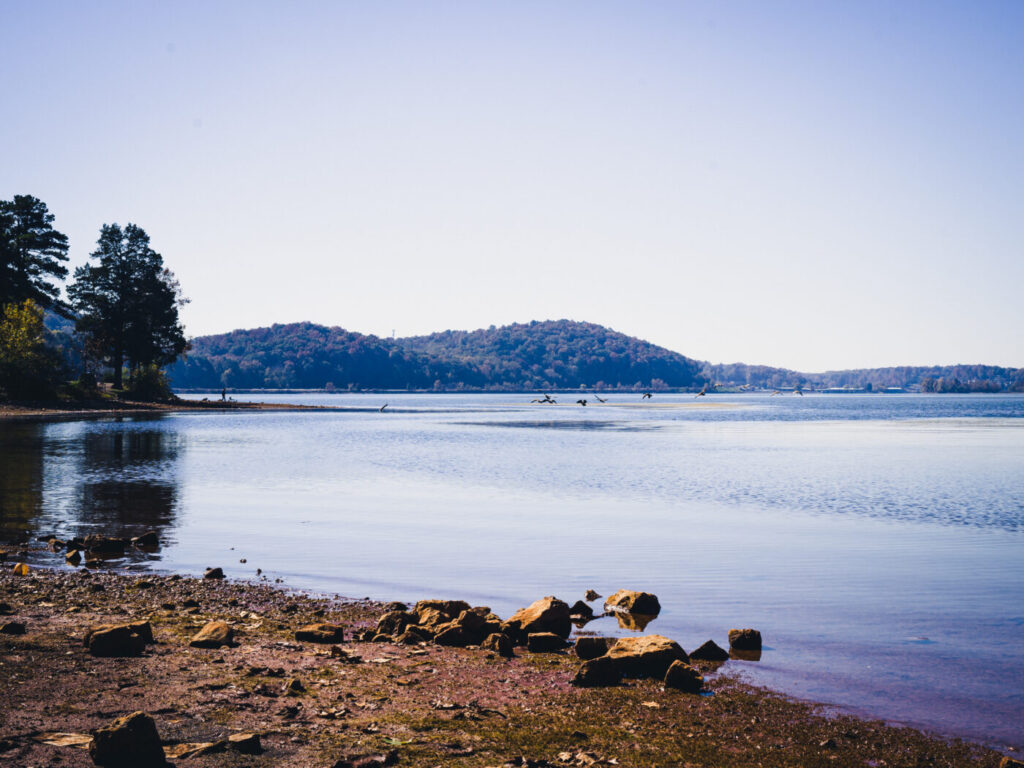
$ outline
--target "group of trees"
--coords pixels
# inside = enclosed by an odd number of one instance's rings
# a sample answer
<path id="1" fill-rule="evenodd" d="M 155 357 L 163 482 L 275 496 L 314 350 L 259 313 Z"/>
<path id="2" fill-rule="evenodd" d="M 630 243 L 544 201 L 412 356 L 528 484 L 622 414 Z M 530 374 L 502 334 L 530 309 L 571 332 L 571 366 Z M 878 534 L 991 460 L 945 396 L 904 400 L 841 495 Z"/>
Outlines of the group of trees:
<path id="1" fill-rule="evenodd" d="M 110 370 L 114 389 L 123 389 L 125 369 L 131 386 L 152 386 L 161 366 L 169 365 L 188 347 L 178 313 L 185 300 L 173 275 L 164 265 L 162 257 L 150 247 L 149 235 L 139 226 L 104 225 L 90 262 L 76 269 L 67 290 L 67 299 L 62 299 L 60 283 L 68 277 L 68 238 L 53 227 L 54 218 L 43 201 L 28 195 L 17 195 L 11 200 L 0 201 L 0 397 L 21 399 L 51 396 L 59 380 L 79 372 L 86 379 L 105 368 Z M 43 313 L 65 319 L 62 331 L 47 330 Z M 75 356 L 61 355 L 73 348 Z"/>
<path id="2" fill-rule="evenodd" d="M 362 388 L 459 390 L 466 389 L 515 391 L 545 389 L 617 389 L 637 387 L 656 389 L 687 387 L 696 384 L 697 363 L 681 355 L 594 324 L 563 320 L 511 325 L 468 332 L 450 331 L 419 337 L 389 339 L 306 323 L 279 325 L 195 339 L 188 359 L 180 361 L 168 372 L 177 386 L 200 388 L 317 388 L 354 389 Z"/>

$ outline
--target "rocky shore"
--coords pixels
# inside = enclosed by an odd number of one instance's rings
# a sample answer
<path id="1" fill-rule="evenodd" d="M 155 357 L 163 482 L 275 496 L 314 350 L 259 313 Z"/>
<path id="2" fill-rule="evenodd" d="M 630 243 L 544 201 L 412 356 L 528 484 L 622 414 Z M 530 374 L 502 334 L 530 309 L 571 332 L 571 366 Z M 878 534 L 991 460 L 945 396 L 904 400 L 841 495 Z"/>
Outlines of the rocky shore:
<path id="1" fill-rule="evenodd" d="M 574 766 L 1004 766 L 1020 764 L 980 746 L 843 716 L 742 683 L 729 672 L 728 651 L 712 643 L 688 653 L 667 637 L 643 635 L 619 641 L 582 635 L 570 641 L 570 621 L 588 606 L 545 597 L 504 620 L 483 607 L 448 599 L 405 605 L 309 597 L 266 585 L 207 578 L 109 572 L 104 569 L 15 571 L 9 561 L 0 574 L 0 766 L 182 765 L 207 766 Z M 731 635 L 732 652 L 760 645 L 753 632 Z M 648 597 L 618 593 L 609 598 L 612 607 Z"/>

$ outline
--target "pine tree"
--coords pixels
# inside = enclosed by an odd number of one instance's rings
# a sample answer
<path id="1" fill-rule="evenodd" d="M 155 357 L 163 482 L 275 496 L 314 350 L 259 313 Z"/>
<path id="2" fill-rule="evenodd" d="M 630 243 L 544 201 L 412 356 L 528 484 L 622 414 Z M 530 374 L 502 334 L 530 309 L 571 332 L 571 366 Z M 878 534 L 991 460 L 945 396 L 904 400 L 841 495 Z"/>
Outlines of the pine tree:
<path id="1" fill-rule="evenodd" d="M 67 308 L 59 301 L 59 287 L 51 282 L 54 278 L 63 280 L 69 271 L 62 263 L 67 261 L 68 237 L 52 228 L 54 216 L 50 214 L 45 203 L 30 195 L 17 195 L 11 200 L 0 200 L 0 306 L 30 300 L 41 307 L 63 311 Z"/>

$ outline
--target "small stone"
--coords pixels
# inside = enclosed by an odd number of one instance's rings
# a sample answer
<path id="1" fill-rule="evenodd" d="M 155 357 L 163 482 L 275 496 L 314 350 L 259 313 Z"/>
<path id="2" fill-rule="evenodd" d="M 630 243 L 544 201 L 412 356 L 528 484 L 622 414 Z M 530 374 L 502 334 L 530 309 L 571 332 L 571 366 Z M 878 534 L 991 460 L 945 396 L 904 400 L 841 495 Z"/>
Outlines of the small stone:
<path id="1" fill-rule="evenodd" d="M 660 613 L 661 607 L 657 597 L 651 593 L 628 590 L 619 590 L 605 601 L 605 608 L 613 610 L 622 611 L 628 613 L 655 616 Z"/>
<path id="2" fill-rule="evenodd" d="M 297 678 L 291 678 L 285 685 L 285 695 L 298 695 L 305 692 L 306 688 L 302 681 Z"/>
<path id="3" fill-rule="evenodd" d="M 743 629 L 730 629 L 728 634 L 729 644 L 732 649 L 744 651 L 760 651 L 762 648 L 762 640 L 760 632 L 749 628 Z"/>
<path id="4" fill-rule="evenodd" d="M 393 612 L 397 611 L 404 612 L 408 611 L 408 605 L 402 602 L 395 601 L 386 604 L 384 608 L 386 612 Z"/>
<path id="5" fill-rule="evenodd" d="M 587 589 L 584 596 L 587 601 L 593 601 L 601 598 L 603 596 L 592 589 Z"/>
<path id="6" fill-rule="evenodd" d="M 715 662 L 722 662 L 728 660 L 729 654 L 712 640 L 709 640 L 703 644 L 689 654 L 692 660 L 697 660 Z"/>
<path id="7" fill-rule="evenodd" d="M 214 567 L 210 568 L 207 568 L 204 574 L 204 579 L 224 579 L 225 577 L 223 570 L 219 567 Z"/>
<path id="8" fill-rule="evenodd" d="M 262 749 L 259 734 L 253 733 L 237 733 L 229 735 L 228 740 L 228 745 L 229 749 L 245 754 L 262 754 Z"/>
<path id="9" fill-rule="evenodd" d="M 76 549 L 72 549 L 65 554 L 65 558 L 66 562 L 76 565 L 82 561 L 82 557 L 80 550 Z"/>
<path id="10" fill-rule="evenodd" d="M 85 643 L 91 655 L 98 657 L 129 657 L 141 655 L 146 644 L 145 638 L 130 624 L 104 625 L 92 629 L 85 635 Z"/>
<path id="11" fill-rule="evenodd" d="M 547 652 L 554 652 L 562 650 L 566 647 L 566 641 L 558 634 L 547 632 L 542 632 L 538 633 L 529 633 L 527 640 L 527 650 L 534 653 Z"/>
<path id="12" fill-rule="evenodd" d="M 210 621 L 191 639 L 190 646 L 201 648 L 218 648 L 222 646 L 229 646 L 233 645 L 233 630 L 225 621 Z"/>
<path id="13" fill-rule="evenodd" d="M 327 623 L 314 623 L 302 627 L 295 632 L 296 641 L 330 644 L 336 643 L 344 641 L 344 629 L 339 625 Z"/>
<path id="14" fill-rule="evenodd" d="M 131 542 L 135 547 L 142 548 L 156 549 L 159 545 L 159 539 L 157 533 L 154 531 L 149 531 L 139 536 L 131 538 Z"/>
<path id="15" fill-rule="evenodd" d="M 578 601 L 570 607 L 570 615 L 573 620 L 583 619 L 588 621 L 594 619 L 594 613 L 592 608 L 583 601 Z"/>
<path id="16" fill-rule="evenodd" d="M 1000 760 L 999 768 L 1024 768 L 1024 762 L 1015 759 L 1007 756 L 1005 756 Z"/>
<path id="17" fill-rule="evenodd" d="M 608 686 L 617 685 L 621 680 L 622 675 L 617 665 L 607 656 L 602 656 L 583 662 L 570 682 L 574 686 L 585 687 Z"/>
<path id="18" fill-rule="evenodd" d="M 7 635 L 24 635 L 26 632 L 26 624 L 18 621 L 11 621 L 0 625 L 0 634 Z"/>
<path id="19" fill-rule="evenodd" d="M 689 693 L 699 693 L 703 687 L 704 679 L 697 670 L 682 661 L 676 660 L 668 668 L 664 681 L 665 687 L 674 689 Z"/>
<path id="20" fill-rule="evenodd" d="M 198 608 L 200 605 L 198 601 L 192 598 L 186 598 L 182 603 L 183 608 Z"/>
<path id="21" fill-rule="evenodd" d="M 93 735 L 93 740 L 89 747 L 89 754 L 95 764 L 107 768 L 148 768 L 167 765 L 161 742 L 155 723 L 150 716 L 142 712 L 135 712 L 96 730 Z"/>
<path id="22" fill-rule="evenodd" d="M 513 656 L 513 645 L 511 639 L 503 633 L 492 633 L 486 637 L 481 646 L 483 650 L 493 651 L 505 658 L 509 658 Z"/>

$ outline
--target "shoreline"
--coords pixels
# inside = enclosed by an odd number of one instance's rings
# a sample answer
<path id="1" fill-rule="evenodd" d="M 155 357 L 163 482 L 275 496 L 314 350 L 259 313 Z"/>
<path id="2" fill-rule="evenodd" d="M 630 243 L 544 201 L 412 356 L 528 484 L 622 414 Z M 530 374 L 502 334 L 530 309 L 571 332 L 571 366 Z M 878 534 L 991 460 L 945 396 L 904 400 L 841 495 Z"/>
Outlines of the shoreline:
<path id="1" fill-rule="evenodd" d="M 344 759 L 377 756 L 409 766 L 499 766 L 522 756 L 521 765 L 611 765 L 766 766 L 885 765 L 984 766 L 1010 765 L 1000 753 L 983 746 L 860 718 L 744 683 L 725 666 L 693 662 L 705 678 L 706 694 L 696 695 L 664 688 L 661 679 L 624 680 L 619 686 L 582 688 L 569 684 L 581 661 L 571 648 L 549 654 L 517 647 L 511 659 L 482 649 L 364 637 L 388 606 L 374 601 L 315 597 L 269 584 L 143 573 L 32 568 L 27 576 L 15 576 L 8 561 L 0 575 L 0 602 L 8 605 L 0 624 L 24 623 L 24 635 L 0 634 L 3 662 L 0 666 L 0 760 L 14 758 L 8 765 L 92 765 L 85 750 L 39 742 L 40 732 L 86 734 L 138 709 L 152 715 L 164 745 L 207 744 L 208 752 L 178 760 L 199 766 L 333 766 Z M 155 641 L 142 655 L 126 658 L 93 658 L 81 642 L 87 630 L 96 624 L 149 620 Z M 188 639 L 209 621 L 226 621 L 236 633 L 236 646 L 216 649 L 191 648 Z M 344 626 L 345 641 L 332 645 L 296 640 L 296 629 L 319 621 Z M 237 732 L 260 733 L 263 755 L 244 755 L 213 748 Z"/>
<path id="2" fill-rule="evenodd" d="M 165 413 L 210 413 L 265 412 L 338 410 L 329 407 L 292 404 L 256 403 L 249 402 L 193 401 L 180 399 L 174 402 L 109 401 L 105 400 L 77 402 L 63 404 L 47 403 L 0 403 L 0 421 L 49 421 L 72 420 L 121 416 L 155 415 Z"/>

